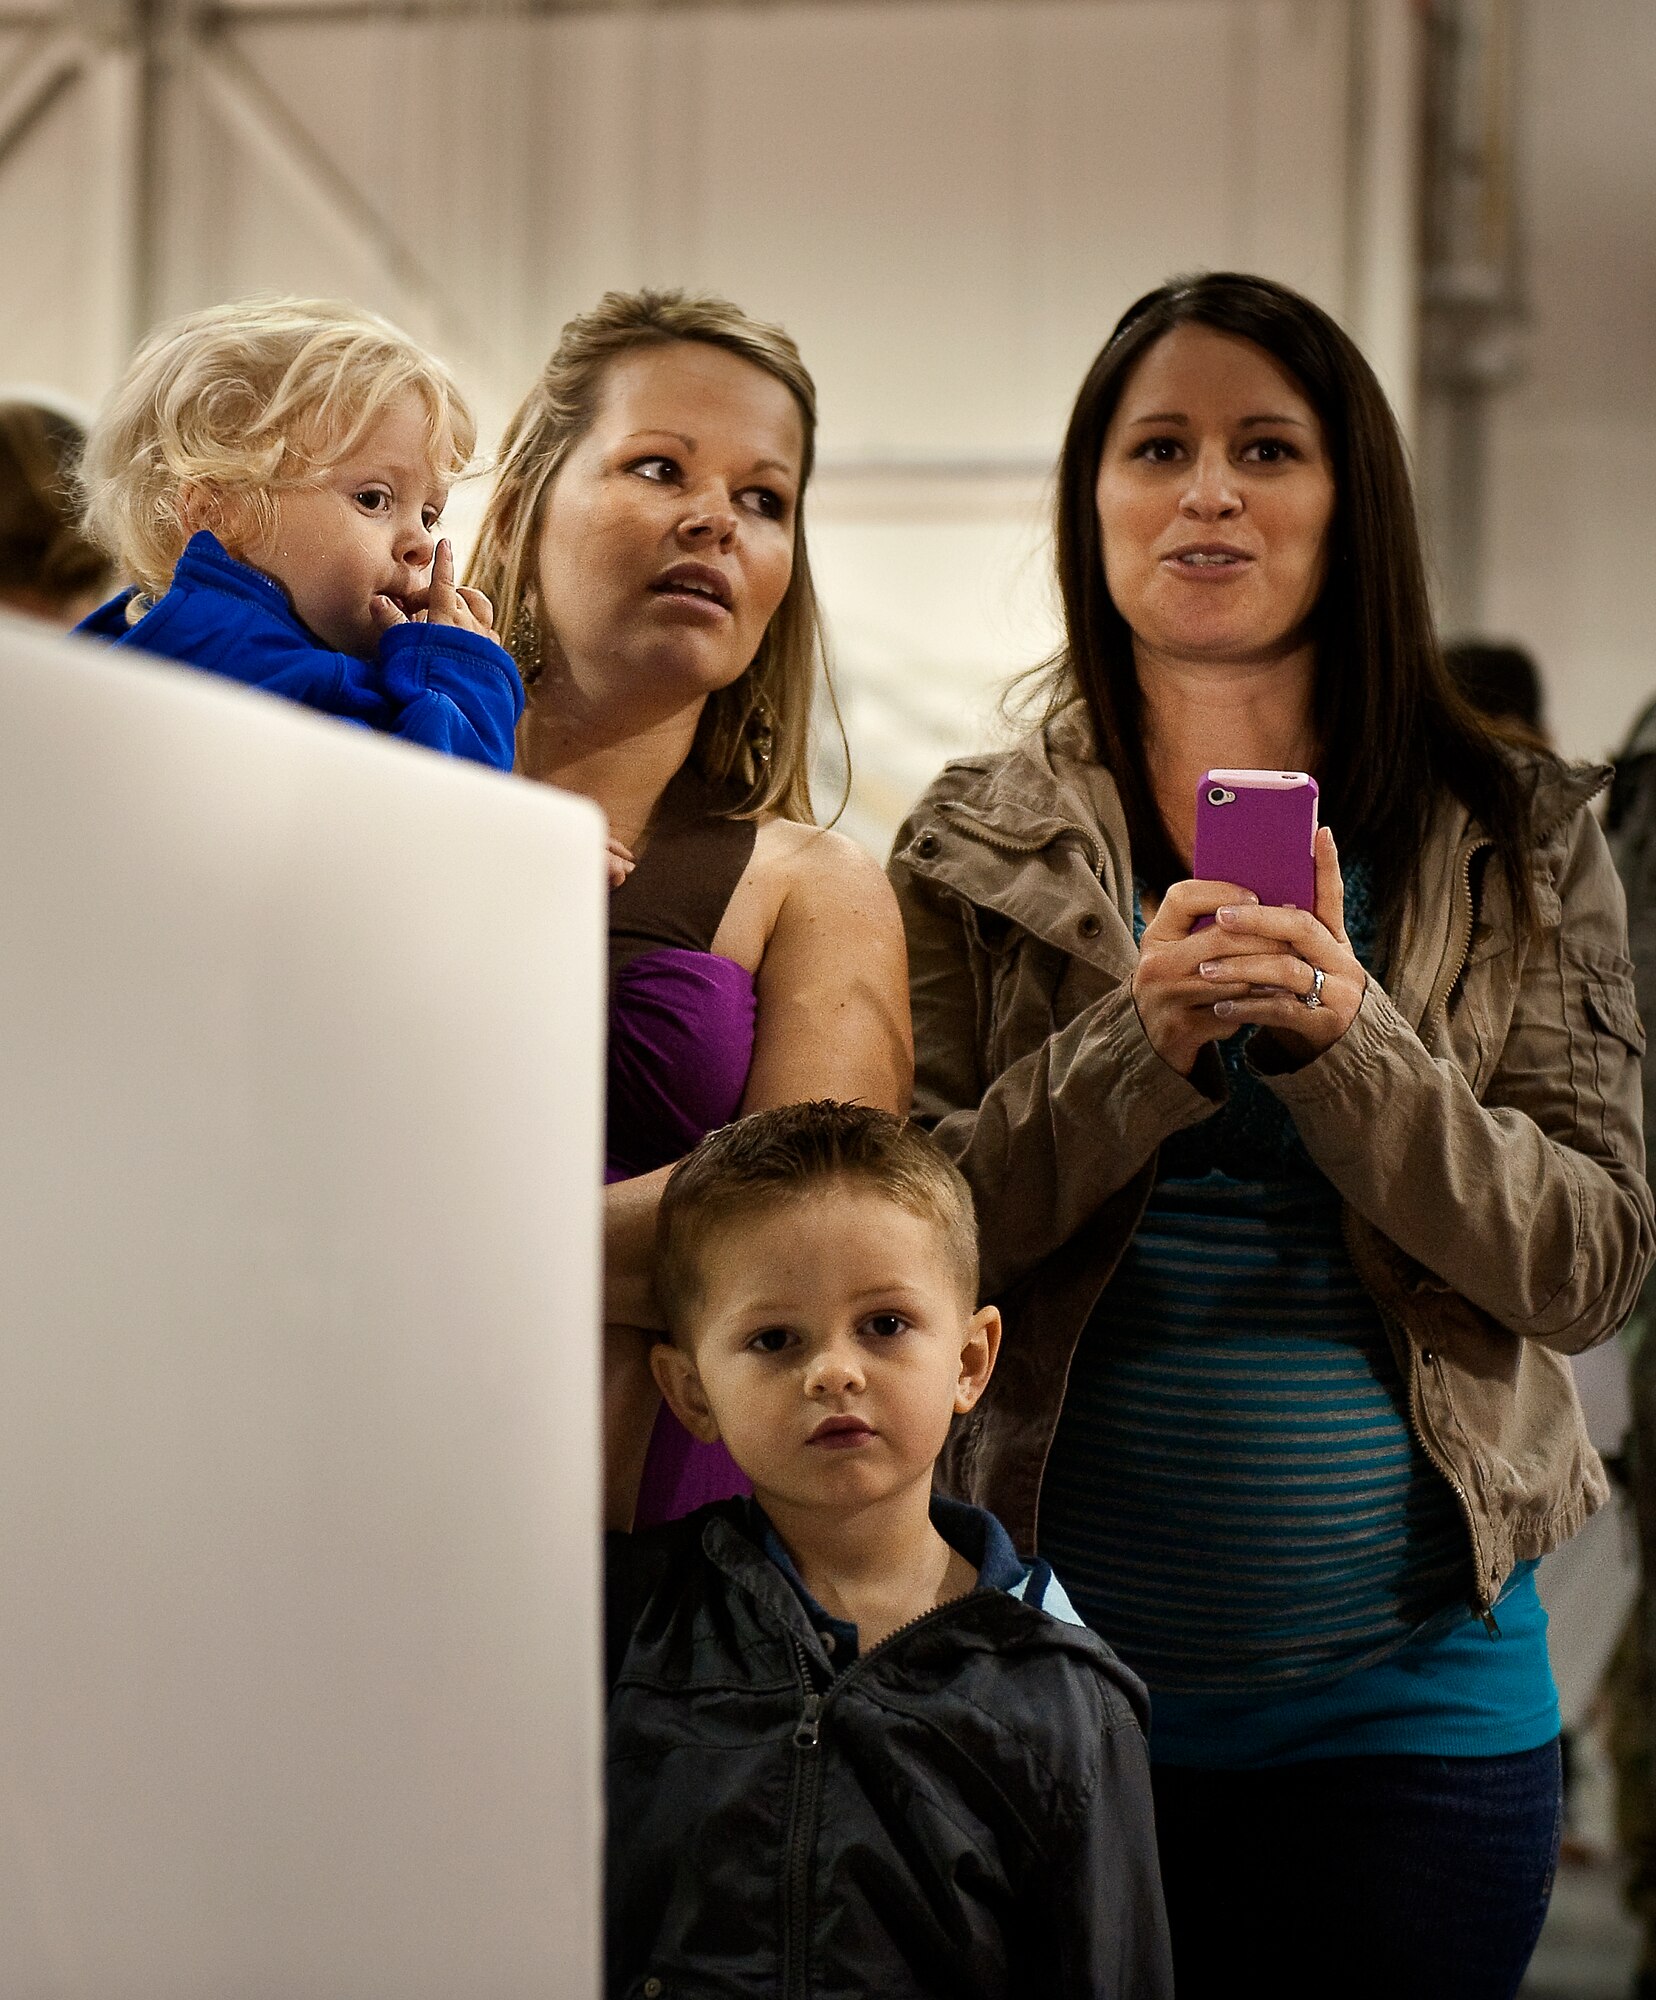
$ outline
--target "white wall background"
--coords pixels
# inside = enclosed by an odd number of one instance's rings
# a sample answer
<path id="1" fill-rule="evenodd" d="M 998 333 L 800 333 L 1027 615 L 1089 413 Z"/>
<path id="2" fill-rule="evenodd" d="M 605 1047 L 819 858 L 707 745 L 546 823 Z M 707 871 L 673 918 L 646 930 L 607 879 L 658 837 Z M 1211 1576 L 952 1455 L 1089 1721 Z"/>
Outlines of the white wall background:
<path id="1" fill-rule="evenodd" d="M 850 824 L 876 844 L 946 753 L 982 739 L 1002 677 L 1047 651 L 1056 631 L 1045 578 L 1046 477 L 1081 373 L 1125 304 L 1173 272 L 1198 266 L 1257 268 L 1307 289 L 1363 336 L 1404 403 L 1412 382 L 1406 0 L 845 0 L 839 4 L 606 11 L 531 19 L 260 21 L 255 7 L 202 37 L 178 36 L 162 75 L 157 216 L 141 318 L 263 287 L 348 294 L 391 313 L 449 353 L 474 389 L 493 435 L 567 317 L 609 286 L 669 282 L 719 289 L 794 331 L 821 386 L 823 474 L 813 510 L 813 550 L 835 634 L 859 779 Z M 66 89 L 0 171 L 0 373 L 96 397 L 127 343 L 119 317 L 127 261 L 146 254 L 119 148 L 137 102 L 131 65 L 115 52 Z M 20 30 L 0 42 L 0 77 L 40 49 Z"/>
<path id="2" fill-rule="evenodd" d="M 1485 622 L 1491 632 L 1529 644 L 1543 667 L 1554 731 L 1574 755 L 1601 756 L 1619 746 L 1629 722 L 1656 691 L 1656 525 L 1649 498 L 1656 450 L 1656 9 L 1650 0 L 1527 0 L 1522 13 L 1520 135 L 1533 316 L 1526 378 L 1495 405 L 1489 450 Z"/>

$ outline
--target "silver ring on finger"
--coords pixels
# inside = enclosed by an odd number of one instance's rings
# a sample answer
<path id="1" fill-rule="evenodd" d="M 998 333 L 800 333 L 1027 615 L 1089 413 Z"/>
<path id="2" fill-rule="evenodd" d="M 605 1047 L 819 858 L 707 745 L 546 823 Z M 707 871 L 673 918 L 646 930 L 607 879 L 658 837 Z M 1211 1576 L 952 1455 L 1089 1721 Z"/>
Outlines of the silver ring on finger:
<path id="1" fill-rule="evenodd" d="M 1322 996 L 1326 976 L 1323 968 L 1311 966 L 1312 985 L 1309 991 L 1298 996 L 1301 1004 L 1308 1009 L 1320 1009 L 1324 1004 Z"/>

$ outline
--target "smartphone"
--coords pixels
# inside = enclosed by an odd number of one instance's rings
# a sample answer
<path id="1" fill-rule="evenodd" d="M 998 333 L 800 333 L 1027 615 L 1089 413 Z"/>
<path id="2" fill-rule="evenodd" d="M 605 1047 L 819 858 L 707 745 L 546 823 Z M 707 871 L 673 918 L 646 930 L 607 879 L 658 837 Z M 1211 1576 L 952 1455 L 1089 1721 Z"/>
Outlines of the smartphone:
<path id="1" fill-rule="evenodd" d="M 1315 910 L 1315 868 L 1313 847 L 1318 821 L 1318 785 L 1305 772 L 1243 769 L 1216 769 L 1205 772 L 1198 785 L 1193 870 L 1195 879 L 1230 882 L 1251 890 L 1266 905 Z"/>

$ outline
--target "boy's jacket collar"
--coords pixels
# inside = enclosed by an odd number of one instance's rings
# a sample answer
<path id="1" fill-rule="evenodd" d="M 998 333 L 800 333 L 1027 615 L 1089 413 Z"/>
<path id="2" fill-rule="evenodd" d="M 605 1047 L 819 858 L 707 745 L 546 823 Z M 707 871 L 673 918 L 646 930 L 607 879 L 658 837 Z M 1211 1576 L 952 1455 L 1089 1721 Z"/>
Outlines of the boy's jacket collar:
<path id="1" fill-rule="evenodd" d="M 974 1591 L 937 1608 L 947 1619 L 928 1614 L 902 1630 L 904 1646 L 894 1661 L 885 1644 L 863 1658 L 883 1672 L 882 1661 L 901 1671 L 899 1662 L 934 1645 L 955 1657 L 964 1652 L 1004 1652 L 1011 1644 L 1083 1657 L 1104 1668 L 1123 1693 L 1142 1727 L 1148 1727 L 1148 1700 L 1139 1681 L 1125 1670 L 1094 1631 L 1032 1608 L 1007 1591 L 1002 1571 L 1007 1556 L 1021 1571 L 1011 1539 L 997 1521 L 992 1535 L 984 1530 L 984 1557 L 991 1571 Z M 800 1597 L 762 1547 L 764 1515 L 751 1501 L 731 1501 L 706 1510 L 699 1538 L 704 1557 L 748 1598 L 770 1626 L 802 1648 L 827 1682 L 834 1671 Z M 934 1521 L 940 1506 L 948 1514 L 952 1547 L 960 1518 L 985 1511 L 940 1494 L 933 1499 Z"/>

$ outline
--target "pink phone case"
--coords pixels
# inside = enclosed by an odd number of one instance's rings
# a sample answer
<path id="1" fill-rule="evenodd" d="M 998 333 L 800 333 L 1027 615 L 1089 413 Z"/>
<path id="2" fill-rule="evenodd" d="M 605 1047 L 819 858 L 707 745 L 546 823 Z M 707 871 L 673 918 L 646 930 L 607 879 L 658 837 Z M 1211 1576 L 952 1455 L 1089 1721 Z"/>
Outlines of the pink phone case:
<path id="1" fill-rule="evenodd" d="M 1307 773 L 1265 770 L 1219 769 L 1205 773 L 1198 786 L 1193 866 L 1195 879 L 1233 882 L 1254 892 L 1262 904 L 1315 910 L 1315 870 L 1313 846 L 1317 825 L 1318 785 Z"/>

